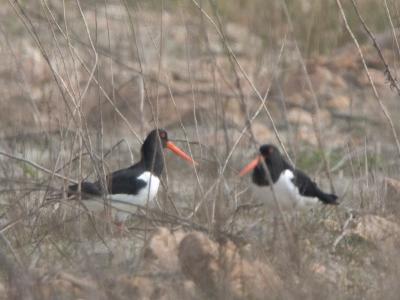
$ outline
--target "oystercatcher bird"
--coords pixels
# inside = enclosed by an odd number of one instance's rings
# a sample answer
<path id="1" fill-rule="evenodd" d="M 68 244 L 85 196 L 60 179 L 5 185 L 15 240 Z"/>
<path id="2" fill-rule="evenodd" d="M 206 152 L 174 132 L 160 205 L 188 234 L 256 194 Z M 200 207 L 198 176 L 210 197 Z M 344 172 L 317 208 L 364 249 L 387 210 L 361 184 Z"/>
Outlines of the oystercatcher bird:
<path id="1" fill-rule="evenodd" d="M 135 212 L 138 206 L 144 206 L 148 203 L 151 203 L 156 195 L 160 184 L 160 175 L 162 174 L 164 167 L 163 149 L 167 148 L 185 160 L 190 162 L 196 164 L 194 160 L 169 140 L 167 132 L 162 129 L 155 129 L 148 134 L 141 148 L 141 158 L 139 162 L 127 168 L 116 171 L 106 176 L 106 191 L 103 191 L 101 181 L 91 182 L 84 181 L 80 183 L 81 187 L 82 202 L 89 210 L 94 211 L 103 210 L 106 202 L 103 200 L 108 200 L 114 216 L 115 212 L 115 223 L 120 227 L 126 219 L 131 213 Z M 78 193 L 78 184 L 74 184 L 69 187 L 69 195 Z"/>
<path id="2" fill-rule="evenodd" d="M 240 171 L 239 175 L 243 176 L 253 170 L 252 177 L 252 181 L 256 195 L 264 199 L 273 200 L 273 196 L 270 185 L 272 184 L 274 192 L 278 201 L 286 208 L 295 207 L 303 207 L 316 203 L 320 201 L 325 204 L 330 204 L 337 205 L 337 195 L 323 192 L 305 173 L 300 170 L 293 168 L 284 158 L 277 147 L 271 144 L 261 145 L 259 150 L 260 154 Z M 269 174 L 266 172 L 268 170 Z"/>

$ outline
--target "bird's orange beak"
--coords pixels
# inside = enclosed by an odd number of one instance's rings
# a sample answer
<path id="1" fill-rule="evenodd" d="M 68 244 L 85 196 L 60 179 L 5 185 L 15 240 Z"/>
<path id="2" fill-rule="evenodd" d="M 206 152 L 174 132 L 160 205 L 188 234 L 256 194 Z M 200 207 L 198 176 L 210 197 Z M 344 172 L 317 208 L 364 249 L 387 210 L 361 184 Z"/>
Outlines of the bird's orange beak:
<path id="1" fill-rule="evenodd" d="M 254 169 L 258 164 L 260 162 L 261 156 L 258 156 L 248 164 L 240 171 L 239 176 L 243 176 L 245 175 Z"/>
<path id="2" fill-rule="evenodd" d="M 182 150 L 170 141 L 168 141 L 166 145 L 166 147 L 179 156 L 185 160 L 190 162 L 195 165 L 198 165 L 193 159 Z"/>

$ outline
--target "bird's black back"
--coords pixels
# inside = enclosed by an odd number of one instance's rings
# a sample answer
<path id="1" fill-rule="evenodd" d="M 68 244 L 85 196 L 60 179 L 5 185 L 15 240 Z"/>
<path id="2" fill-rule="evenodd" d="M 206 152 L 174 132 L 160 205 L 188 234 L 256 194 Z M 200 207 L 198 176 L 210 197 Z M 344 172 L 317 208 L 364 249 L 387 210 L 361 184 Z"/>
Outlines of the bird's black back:
<path id="1" fill-rule="evenodd" d="M 95 183 L 84 181 L 80 183 L 81 187 L 82 199 L 87 198 L 84 196 L 100 196 L 102 195 L 102 191 L 101 186 L 97 182 Z M 77 193 L 79 188 L 79 184 L 74 184 L 69 186 L 68 191 L 68 196 L 72 196 L 72 195 Z"/>

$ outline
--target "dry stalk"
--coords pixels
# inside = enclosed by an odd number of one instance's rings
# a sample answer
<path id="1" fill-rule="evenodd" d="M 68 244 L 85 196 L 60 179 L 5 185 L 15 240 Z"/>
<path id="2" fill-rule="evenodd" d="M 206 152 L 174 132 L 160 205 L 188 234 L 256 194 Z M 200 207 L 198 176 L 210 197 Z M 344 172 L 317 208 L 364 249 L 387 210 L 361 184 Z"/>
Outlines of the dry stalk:
<path id="1" fill-rule="evenodd" d="M 342 230 L 340 234 L 335 240 L 332 246 L 332 250 L 335 251 L 337 247 L 341 240 L 349 234 L 349 227 L 354 219 L 353 213 L 352 211 L 348 211 L 349 215 L 344 224 L 342 228 Z"/>
<path id="2" fill-rule="evenodd" d="M 108 101 L 115 111 L 124 122 L 135 137 L 138 141 L 142 142 L 142 140 L 135 130 L 133 128 L 130 123 L 127 119 L 118 108 L 113 101 L 106 92 L 103 87 L 95 77 L 90 78 L 98 87 L 107 101 Z M 51 14 L 53 20 L 59 31 L 65 39 L 69 44 L 70 48 L 74 55 L 78 60 L 79 64 L 83 66 L 84 70 L 89 74 L 91 74 L 90 68 L 87 65 L 81 56 L 80 56 L 78 51 L 70 42 L 69 36 L 57 22 L 53 14 Z M 45 58 L 52 71 L 53 69 L 49 60 Z M 41 45 L 40 40 L 37 39 L 39 45 Z M 60 76 L 60 81 L 63 82 L 61 78 Z M 43 53 L 48 57 L 47 56 L 46 52 Z M 71 96 L 72 100 L 75 98 Z M 29 32 L 31 30 L 28 28 Z M 57 84 L 59 82 L 56 80 Z M 39 47 L 42 49 L 42 46 Z M 75 114 L 71 114 L 72 116 Z M 68 89 L 67 90 L 68 93 Z"/>
<path id="3" fill-rule="evenodd" d="M 27 159 L 15 156 L 11 154 L 7 153 L 3 151 L 0 151 L 0 155 L 3 156 L 7 157 L 11 159 L 23 162 L 28 164 L 40 170 L 41 171 L 51 175 L 52 176 L 57 177 L 61 179 L 66 180 L 72 183 L 76 183 L 78 182 L 69 178 L 59 174 L 44 167 L 34 162 Z"/>
<path id="4" fill-rule="evenodd" d="M 250 121 L 249 111 L 246 103 L 244 94 L 239 74 L 237 70 L 235 62 L 233 56 L 231 55 L 232 51 L 229 46 L 226 36 L 224 28 L 221 21 L 215 1 L 209 0 L 214 14 L 216 19 L 216 23 L 215 23 L 218 27 L 218 31 L 221 38 L 221 42 L 225 50 L 226 55 L 228 59 L 232 70 L 235 77 L 235 86 L 239 96 L 240 104 L 242 112 L 246 120 L 246 124 L 249 132 L 251 141 L 255 144 L 257 143 L 252 128 L 252 124 Z"/>
<path id="5" fill-rule="evenodd" d="M 397 92 L 400 97 L 400 87 L 397 80 L 392 74 L 392 72 L 383 55 L 379 45 L 376 40 L 373 34 L 365 22 L 364 18 L 361 16 L 356 3 L 355 0 L 351 0 L 353 6 L 355 10 L 356 14 L 360 21 L 364 29 L 367 33 L 373 44 L 373 45 L 377 52 L 379 57 L 382 62 L 384 66 L 385 71 L 384 72 L 392 88 L 396 89 Z M 396 35 L 394 31 L 393 23 L 392 23 L 389 11 L 387 11 L 388 16 L 394 34 L 394 38 L 396 42 L 396 44 L 399 50 L 399 46 Z M 387 10 L 388 10 L 387 4 L 385 0 L 385 5 Z"/>
<path id="6" fill-rule="evenodd" d="M 397 53 L 400 57 L 400 45 L 397 36 L 395 28 L 393 24 L 392 18 L 387 4 L 387 0 L 384 0 L 386 12 L 388 19 L 390 23 L 390 25 L 392 32 L 393 38 L 395 42 L 397 50 Z"/>
<path id="7" fill-rule="evenodd" d="M 42 56 L 46 62 L 56 83 L 56 85 L 69 112 L 75 123 L 80 124 L 79 120 L 76 120 L 74 112 L 70 106 L 66 96 L 64 92 L 68 93 L 67 94 L 75 105 L 77 107 L 74 101 L 74 96 L 68 88 L 67 84 L 59 73 L 54 67 L 50 60 L 49 56 L 47 52 L 42 44 L 40 39 L 31 20 L 27 15 L 21 5 L 17 2 L 13 2 L 9 1 L 11 6 L 29 33 L 38 47 Z M 81 126 L 78 127 L 79 136 L 81 136 L 83 144 L 91 156 L 91 160 L 95 161 L 92 155 L 90 144 L 88 144 L 84 138 L 84 133 Z"/>
<path id="8" fill-rule="evenodd" d="M 355 36 L 348 23 L 346 15 L 344 11 L 340 0 L 336 0 L 338 7 L 345 25 L 346 29 L 354 43 L 355 44 L 361 59 L 369 81 L 374 93 L 374 95 L 390 127 L 392 132 L 393 138 L 396 144 L 399 156 L 400 156 L 400 143 L 398 137 L 397 132 L 395 128 L 391 117 L 386 107 L 383 103 L 379 95 L 375 85 L 372 79 L 368 68 L 365 61 L 364 56 L 358 41 Z"/>
<path id="9" fill-rule="evenodd" d="M 311 93 L 315 111 L 315 115 L 312 115 L 312 122 L 315 134 L 322 157 L 326 174 L 329 180 L 332 192 L 334 192 L 334 186 L 332 178 L 330 171 L 329 164 L 326 156 L 325 149 L 321 135 L 320 112 L 319 103 L 313 87 L 308 73 L 307 68 L 297 42 L 298 41 L 294 41 L 296 50 L 306 81 L 308 87 Z M 285 14 L 288 21 L 289 27 L 291 32 L 294 32 L 293 27 L 292 21 L 287 5 L 286 0 L 282 0 L 282 3 Z"/>
<path id="10" fill-rule="evenodd" d="M 256 94 L 258 99 L 262 105 L 261 109 L 264 108 L 271 123 L 275 134 L 284 152 L 290 161 L 291 160 L 288 154 L 280 136 L 275 125 L 275 123 L 266 105 L 266 100 L 269 93 L 270 87 L 267 90 L 264 97 L 263 97 L 238 60 L 232 49 L 225 39 L 225 41 L 227 50 L 239 69 L 242 74 L 253 90 Z M 214 27 L 221 40 L 224 40 L 224 36 L 220 31 L 218 26 L 215 22 L 204 9 L 200 6 L 196 0 L 191 0 L 195 5 L 206 18 Z M 222 172 L 225 171 L 226 166 L 233 152 L 236 148 L 240 140 L 243 135 L 247 130 L 248 126 L 245 127 L 240 136 L 236 142 L 232 147 L 231 151 L 226 159 Z M 254 119 L 250 121 L 250 125 L 254 120 Z M 281 52 L 278 60 L 280 60 Z M 255 116 L 259 114 L 260 110 Z"/>

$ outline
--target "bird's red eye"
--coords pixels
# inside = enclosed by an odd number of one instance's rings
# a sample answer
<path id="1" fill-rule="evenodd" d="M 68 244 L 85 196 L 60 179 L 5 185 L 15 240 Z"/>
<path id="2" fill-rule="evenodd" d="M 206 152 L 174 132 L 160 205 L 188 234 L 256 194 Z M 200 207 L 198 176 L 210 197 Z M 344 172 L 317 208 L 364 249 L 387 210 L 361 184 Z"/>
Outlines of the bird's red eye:
<path id="1" fill-rule="evenodd" d="M 163 140 L 164 139 L 166 138 L 166 133 L 164 132 L 160 132 L 160 136 Z"/>
<path id="2" fill-rule="evenodd" d="M 269 148 L 268 152 L 270 153 L 268 154 L 272 154 L 273 152 L 273 148 Z"/>

